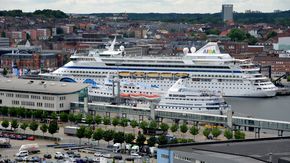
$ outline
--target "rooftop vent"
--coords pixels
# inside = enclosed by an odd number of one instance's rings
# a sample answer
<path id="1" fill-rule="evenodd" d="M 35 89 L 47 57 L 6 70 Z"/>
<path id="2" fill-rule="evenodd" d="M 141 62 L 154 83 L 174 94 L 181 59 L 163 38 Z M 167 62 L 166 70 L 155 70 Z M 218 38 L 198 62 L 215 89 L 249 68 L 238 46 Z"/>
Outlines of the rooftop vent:
<path id="1" fill-rule="evenodd" d="M 42 81 L 38 84 L 41 85 L 42 85 L 46 82 L 44 81 Z"/>
<path id="2" fill-rule="evenodd" d="M 29 83 L 27 84 L 31 84 L 35 82 L 31 80 L 27 82 Z"/>

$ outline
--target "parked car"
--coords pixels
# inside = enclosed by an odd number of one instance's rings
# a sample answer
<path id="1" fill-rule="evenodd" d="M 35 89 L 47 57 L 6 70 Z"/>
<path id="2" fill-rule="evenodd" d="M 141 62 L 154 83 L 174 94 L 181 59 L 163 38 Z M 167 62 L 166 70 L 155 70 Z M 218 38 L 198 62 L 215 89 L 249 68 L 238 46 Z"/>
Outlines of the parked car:
<path id="1" fill-rule="evenodd" d="M 57 159 L 63 159 L 64 158 L 64 154 L 60 152 L 56 152 L 54 158 Z"/>
<path id="2" fill-rule="evenodd" d="M 27 139 L 27 140 L 34 141 L 35 139 L 35 137 L 33 136 L 29 136 Z"/>
<path id="3" fill-rule="evenodd" d="M 51 159 L 52 158 L 51 154 L 47 153 L 42 156 L 47 159 Z"/>
<path id="4" fill-rule="evenodd" d="M 29 157 L 27 161 L 30 162 L 41 162 L 41 158 L 37 156 L 34 156 L 30 158 Z"/>
<path id="5" fill-rule="evenodd" d="M 102 157 L 104 155 L 100 152 L 97 152 L 93 154 L 95 155 L 93 156 L 98 157 Z"/>
<path id="6" fill-rule="evenodd" d="M 16 157 L 24 157 L 29 155 L 29 152 L 26 150 L 22 151 L 19 151 L 16 155 Z"/>
<path id="7" fill-rule="evenodd" d="M 27 159 L 27 156 L 21 157 L 19 156 L 14 159 L 19 162 L 26 161 L 27 161 L 28 157 Z"/>
<path id="8" fill-rule="evenodd" d="M 122 155 L 115 155 L 113 158 L 116 160 L 122 160 Z"/>
<path id="9" fill-rule="evenodd" d="M 80 153 L 74 153 L 74 158 L 81 158 L 81 157 Z"/>
<path id="10" fill-rule="evenodd" d="M 20 135 L 15 135 L 15 139 L 20 140 L 24 140 L 24 137 Z"/>
<path id="11" fill-rule="evenodd" d="M 102 156 L 105 158 L 112 158 L 111 154 L 109 153 L 105 154 Z"/>

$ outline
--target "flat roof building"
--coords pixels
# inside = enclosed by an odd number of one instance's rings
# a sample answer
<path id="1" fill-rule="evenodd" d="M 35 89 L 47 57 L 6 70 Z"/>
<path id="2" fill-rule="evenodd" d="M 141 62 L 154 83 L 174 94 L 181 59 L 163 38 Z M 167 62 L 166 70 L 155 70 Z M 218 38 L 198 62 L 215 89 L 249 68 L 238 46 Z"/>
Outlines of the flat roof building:
<path id="1" fill-rule="evenodd" d="M 233 21 L 233 5 L 231 4 L 223 4 L 222 7 L 222 15 L 223 21 Z"/>
<path id="2" fill-rule="evenodd" d="M 9 38 L 0 37 L 0 48 L 6 48 L 10 47 L 10 45 Z"/>
<path id="3" fill-rule="evenodd" d="M 213 142 L 209 142 L 193 143 L 184 145 L 177 145 L 179 144 L 161 146 L 157 152 L 157 162 L 176 163 L 186 163 L 190 162 L 197 163 L 245 163 L 243 162 L 252 163 L 260 163 L 265 162 L 278 163 L 289 163 L 290 157 L 290 137 L 277 137 L 273 138 L 254 139 L 242 140 L 223 141 Z"/>
<path id="4" fill-rule="evenodd" d="M 70 102 L 76 102 L 82 101 L 87 98 L 88 92 L 88 84 L 76 83 L 70 83 L 54 81 L 27 80 L 23 79 L 9 78 L 0 78 L 0 106 L 13 107 L 23 107 L 29 109 L 33 109 L 49 111 L 55 111 L 57 112 L 62 111 L 66 111 L 70 110 Z"/>

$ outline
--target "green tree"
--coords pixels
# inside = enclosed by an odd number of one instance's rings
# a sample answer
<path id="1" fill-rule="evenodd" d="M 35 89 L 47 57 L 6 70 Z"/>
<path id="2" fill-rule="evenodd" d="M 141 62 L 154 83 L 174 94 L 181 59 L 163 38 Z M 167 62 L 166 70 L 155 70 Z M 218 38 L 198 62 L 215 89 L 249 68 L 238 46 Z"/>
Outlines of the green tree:
<path id="1" fill-rule="evenodd" d="M 157 140 L 155 136 L 151 136 L 147 141 L 147 144 L 151 147 L 155 146 L 155 145 L 157 141 Z"/>
<path id="2" fill-rule="evenodd" d="M 75 117 L 75 121 L 76 123 L 80 123 L 82 121 L 83 115 L 82 113 L 78 113 Z"/>
<path id="3" fill-rule="evenodd" d="M 68 117 L 69 119 L 68 113 L 64 112 L 61 112 L 60 115 L 60 120 L 63 122 L 68 122 Z"/>
<path id="4" fill-rule="evenodd" d="M 156 130 L 158 126 L 157 122 L 155 120 L 151 120 L 153 121 L 150 121 L 149 125 L 149 129 L 154 130 Z"/>
<path id="5" fill-rule="evenodd" d="M 139 125 L 139 126 L 143 131 L 144 133 L 144 129 L 145 131 L 148 127 L 148 122 L 144 121 L 142 121 Z"/>
<path id="6" fill-rule="evenodd" d="M 20 127 L 24 132 L 25 133 L 26 128 L 29 126 L 28 123 L 25 122 L 21 124 Z"/>
<path id="7" fill-rule="evenodd" d="M 31 38 L 31 37 L 29 33 L 26 33 L 26 40 L 29 40 L 30 42 Z"/>
<path id="8" fill-rule="evenodd" d="M 2 74 L 4 76 L 5 76 L 9 73 L 8 72 L 7 68 L 4 68 Z"/>
<path id="9" fill-rule="evenodd" d="M 238 140 L 245 139 L 245 133 L 239 130 L 238 130 L 234 132 L 234 138 Z"/>
<path id="10" fill-rule="evenodd" d="M 32 121 L 29 126 L 29 127 L 33 132 L 34 135 L 35 133 L 35 132 L 38 128 L 39 124 L 35 121 Z"/>
<path id="11" fill-rule="evenodd" d="M 129 144 L 133 144 L 132 143 L 135 138 L 135 135 L 131 133 L 127 133 L 129 134 L 125 134 L 125 142 Z"/>
<path id="12" fill-rule="evenodd" d="M 123 128 L 123 132 L 125 132 L 125 127 L 129 126 L 128 125 L 128 119 L 126 118 L 121 118 L 120 120 L 120 124 Z"/>
<path id="13" fill-rule="evenodd" d="M 269 32 L 267 35 L 267 39 L 277 36 L 277 32 L 273 31 Z"/>
<path id="14" fill-rule="evenodd" d="M 86 119 L 86 122 L 90 127 L 91 125 L 94 121 L 94 117 L 91 115 L 87 115 L 85 121 Z"/>
<path id="15" fill-rule="evenodd" d="M 122 143 L 120 144 L 124 143 L 125 137 L 123 136 L 125 136 L 124 132 L 115 132 L 114 135 L 113 139 L 114 143 Z"/>
<path id="16" fill-rule="evenodd" d="M 53 134 L 57 133 L 58 129 L 59 129 L 58 124 L 56 120 L 52 120 L 54 121 L 51 121 L 48 127 L 48 131 L 53 137 Z"/>
<path id="17" fill-rule="evenodd" d="M 93 132 L 93 130 L 89 127 L 88 126 L 85 130 L 84 137 L 86 137 L 88 139 L 88 143 L 89 143 L 89 139 L 91 139 Z"/>
<path id="18" fill-rule="evenodd" d="M 158 144 L 161 145 L 167 144 L 167 140 L 165 136 L 166 135 L 160 135 L 158 138 Z"/>
<path id="19" fill-rule="evenodd" d="M 47 119 L 48 117 L 48 112 L 47 111 L 43 111 L 42 113 L 42 117 L 43 119 Z"/>
<path id="20" fill-rule="evenodd" d="M 195 126 L 193 125 L 190 129 L 190 133 L 194 136 L 194 140 L 195 140 L 195 136 L 199 133 L 199 129 Z"/>
<path id="21" fill-rule="evenodd" d="M 56 112 L 52 112 L 51 115 L 51 119 L 56 120 L 57 120 L 57 116 Z"/>
<path id="22" fill-rule="evenodd" d="M 75 116 L 73 113 L 70 113 L 68 116 L 69 121 L 72 123 L 74 123 L 76 121 Z"/>
<path id="23" fill-rule="evenodd" d="M 103 124 L 106 125 L 106 126 L 111 124 L 111 120 L 110 117 L 104 117 L 103 120 Z"/>
<path id="24" fill-rule="evenodd" d="M 231 130 L 230 129 L 226 129 L 224 132 L 224 135 L 228 140 L 233 138 L 233 134 Z"/>
<path id="25" fill-rule="evenodd" d="M 164 133 L 168 131 L 169 127 L 169 125 L 165 123 L 161 123 L 160 126 L 160 128 L 163 132 Z"/>
<path id="26" fill-rule="evenodd" d="M 130 125 L 133 129 L 134 134 L 135 132 L 135 128 L 139 125 L 137 121 L 135 120 L 131 120 Z"/>
<path id="27" fill-rule="evenodd" d="M 11 123 L 11 128 L 13 128 L 13 130 L 17 129 L 19 126 L 18 121 L 14 119 L 13 119 Z"/>
<path id="28" fill-rule="evenodd" d="M 232 41 L 242 41 L 246 39 L 246 34 L 243 30 L 236 28 L 233 29 L 229 32 L 228 37 L 230 37 Z"/>
<path id="29" fill-rule="evenodd" d="M 203 131 L 203 134 L 207 139 L 208 137 L 211 132 L 209 128 L 205 128 Z"/>
<path id="30" fill-rule="evenodd" d="M 180 130 L 184 135 L 188 130 L 187 124 L 184 123 L 180 126 Z"/>
<path id="31" fill-rule="evenodd" d="M 109 142 L 113 140 L 114 136 L 113 138 L 114 134 L 114 130 L 106 130 L 105 132 L 104 130 L 103 137 L 106 142 L 108 142 L 108 146 L 109 144 Z"/>
<path id="32" fill-rule="evenodd" d="M 93 134 L 93 139 L 98 141 L 98 146 L 99 144 L 99 139 L 100 141 L 103 137 L 103 134 L 104 132 L 101 128 L 97 128 Z"/>
<path id="33" fill-rule="evenodd" d="M 215 35 L 219 35 L 220 33 L 220 31 L 219 30 L 214 28 L 215 29 L 210 29 L 205 32 L 207 35 L 212 35 L 210 34 Z"/>
<path id="34" fill-rule="evenodd" d="M 176 123 L 172 124 L 172 126 L 170 128 L 171 132 L 173 133 L 177 132 L 179 128 L 178 124 L 174 124 Z"/>
<path id="35" fill-rule="evenodd" d="M 9 121 L 7 120 L 3 120 L 1 124 L 2 127 L 7 128 L 9 127 Z"/>
<path id="36" fill-rule="evenodd" d="M 43 133 L 43 137 L 44 135 L 48 130 L 48 127 L 45 123 L 41 125 L 40 129 Z"/>
<path id="37" fill-rule="evenodd" d="M 255 45 L 258 41 L 258 39 L 253 36 L 250 35 L 246 37 L 248 38 L 246 39 L 249 45 Z"/>
<path id="38" fill-rule="evenodd" d="M 86 127 L 84 126 L 80 126 L 80 127 L 78 130 L 77 128 L 76 135 L 79 139 L 79 144 L 81 144 L 81 140 L 84 136 L 85 138 L 85 133 Z"/>
<path id="39" fill-rule="evenodd" d="M 221 136 L 222 131 L 217 127 L 214 127 L 211 132 L 214 138 L 217 138 L 220 134 Z"/>
<path id="40" fill-rule="evenodd" d="M 112 120 L 112 124 L 115 128 L 120 122 L 120 121 L 119 117 L 114 117 Z"/>
<path id="41" fill-rule="evenodd" d="M 6 37 L 6 33 L 3 31 L 2 30 L 1 37 L 7 38 Z"/>
<path id="42" fill-rule="evenodd" d="M 95 118 L 95 123 L 98 125 L 102 123 L 102 117 L 100 115 L 96 115 Z"/>
<path id="43" fill-rule="evenodd" d="M 143 146 L 146 139 L 147 138 L 143 135 L 145 134 L 140 134 L 137 136 L 136 143 L 137 145 L 141 147 Z"/>

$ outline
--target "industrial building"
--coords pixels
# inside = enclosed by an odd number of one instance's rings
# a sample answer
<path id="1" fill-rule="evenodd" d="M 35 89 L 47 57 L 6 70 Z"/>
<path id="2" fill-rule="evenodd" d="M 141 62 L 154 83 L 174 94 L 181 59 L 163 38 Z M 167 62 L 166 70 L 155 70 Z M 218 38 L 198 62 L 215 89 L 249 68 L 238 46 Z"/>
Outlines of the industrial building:
<path id="1" fill-rule="evenodd" d="M 22 79 L 10 78 L 0 78 L 0 106 L 13 107 L 23 107 L 29 109 L 33 109 L 58 112 L 61 111 L 66 111 L 70 110 L 70 102 L 82 102 L 87 98 L 88 94 L 88 84 L 76 83 L 69 83 L 54 81 L 27 80 Z"/>
<path id="2" fill-rule="evenodd" d="M 290 163 L 290 137 L 276 137 L 274 138 L 253 139 L 243 140 L 220 141 L 214 142 L 206 142 L 186 144 L 177 144 L 161 146 L 157 152 L 157 162 L 176 163 L 186 163 L 190 162 L 197 163 L 243 163 L 260 163 L 264 162 L 279 163 Z"/>

